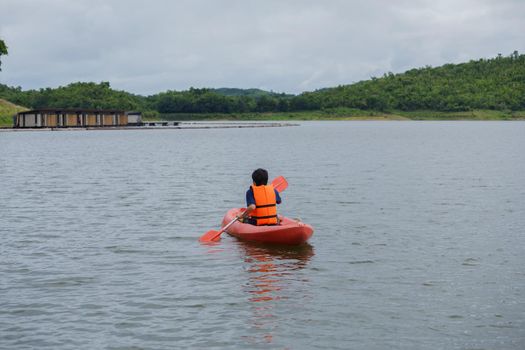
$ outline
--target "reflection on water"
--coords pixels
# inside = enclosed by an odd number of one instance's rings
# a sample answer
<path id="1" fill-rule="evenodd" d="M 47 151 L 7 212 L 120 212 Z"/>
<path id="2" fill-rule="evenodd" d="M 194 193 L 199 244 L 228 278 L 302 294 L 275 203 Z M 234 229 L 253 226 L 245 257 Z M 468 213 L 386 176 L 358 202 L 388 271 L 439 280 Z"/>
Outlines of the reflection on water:
<path id="1" fill-rule="evenodd" d="M 250 265 L 247 270 L 249 273 L 249 287 L 248 292 L 251 296 L 249 300 L 253 302 L 259 302 L 277 300 L 283 297 L 279 291 L 284 287 L 282 283 L 289 279 L 293 279 L 293 272 L 305 267 L 314 253 L 313 247 L 307 244 L 297 247 L 259 245 L 251 243 L 239 241 L 239 248 L 245 255 L 244 261 Z"/>
<path id="2" fill-rule="evenodd" d="M 280 301 L 288 299 L 288 306 L 291 300 L 302 300 L 307 297 L 309 280 L 298 271 L 306 267 L 314 253 L 313 247 L 308 244 L 295 247 L 264 245 L 238 241 L 238 249 L 244 257 L 244 261 L 247 265 L 248 279 L 245 289 L 248 299 L 252 306 L 252 327 L 260 333 L 264 342 L 268 343 L 272 342 L 274 337 L 273 333 L 282 319 L 276 315 Z M 257 343 L 262 339 L 250 339 Z"/>

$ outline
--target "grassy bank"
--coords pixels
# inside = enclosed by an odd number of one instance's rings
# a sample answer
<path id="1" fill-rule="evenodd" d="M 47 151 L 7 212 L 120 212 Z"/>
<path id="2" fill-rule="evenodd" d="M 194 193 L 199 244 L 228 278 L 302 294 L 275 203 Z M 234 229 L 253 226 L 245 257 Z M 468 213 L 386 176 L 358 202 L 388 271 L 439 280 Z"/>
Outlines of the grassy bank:
<path id="1" fill-rule="evenodd" d="M 399 112 L 401 115 L 413 120 L 525 120 L 525 111 L 509 111 L 487 110 L 474 110 L 470 111 L 448 112 L 425 111 Z"/>
<path id="2" fill-rule="evenodd" d="M 187 113 L 163 114 L 156 116 L 151 119 L 174 120 L 190 120 L 194 121 L 203 120 L 227 120 L 234 121 L 239 120 L 254 121 L 309 120 L 525 120 L 525 111 L 508 111 L 480 110 L 453 112 L 423 111 L 392 111 L 388 112 L 372 111 L 344 108 L 337 108 L 328 110 L 293 112 L 250 113 L 237 113 L 227 114 L 213 113 L 191 114 Z"/>
<path id="3" fill-rule="evenodd" d="M 376 119 L 380 120 L 395 119 L 408 119 L 398 115 L 381 112 L 371 111 L 365 111 L 354 109 L 334 109 L 332 110 L 306 111 L 294 112 L 275 112 L 253 113 L 233 113 L 229 114 L 213 113 L 207 113 L 193 114 L 187 113 L 161 114 L 156 118 L 168 120 L 224 120 L 271 121 L 294 120 L 343 120 Z"/>
<path id="4" fill-rule="evenodd" d="M 12 127 L 13 125 L 13 115 L 15 115 L 19 112 L 26 110 L 27 110 L 27 108 L 20 106 L 14 104 L 8 101 L 1 99 L 0 100 L 0 127 Z"/>

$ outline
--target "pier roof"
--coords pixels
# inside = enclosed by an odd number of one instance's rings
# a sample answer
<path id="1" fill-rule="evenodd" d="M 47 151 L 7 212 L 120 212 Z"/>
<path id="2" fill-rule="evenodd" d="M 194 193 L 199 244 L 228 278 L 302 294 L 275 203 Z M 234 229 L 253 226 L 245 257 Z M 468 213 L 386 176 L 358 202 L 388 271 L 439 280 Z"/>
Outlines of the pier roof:
<path id="1" fill-rule="evenodd" d="M 100 109 L 78 108 L 42 108 L 40 109 L 36 109 L 27 111 L 19 112 L 18 115 L 34 114 L 41 113 L 88 113 L 109 114 L 109 113 L 116 114 L 121 114 L 126 113 L 122 110 L 116 109 Z"/>

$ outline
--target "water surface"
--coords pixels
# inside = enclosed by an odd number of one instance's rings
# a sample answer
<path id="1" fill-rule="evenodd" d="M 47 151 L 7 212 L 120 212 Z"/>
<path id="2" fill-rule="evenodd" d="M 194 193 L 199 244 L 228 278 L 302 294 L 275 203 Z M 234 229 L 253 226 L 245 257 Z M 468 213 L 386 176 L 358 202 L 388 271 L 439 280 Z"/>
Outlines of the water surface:
<path id="1" fill-rule="evenodd" d="M 171 349 L 175 348 L 354 349 L 516 349 L 525 348 L 525 185 L 525 122 L 365 122 L 307 122 L 298 127 L 242 129 L 32 132 L 0 133 L 0 349 Z M 312 224 L 316 230 L 309 244 L 299 248 L 269 247 L 243 243 L 225 235 L 219 245 L 201 246 L 196 239 L 207 230 L 217 228 L 227 208 L 242 206 L 253 168 L 266 167 L 272 177 L 283 175 L 290 181 L 279 212 Z"/>

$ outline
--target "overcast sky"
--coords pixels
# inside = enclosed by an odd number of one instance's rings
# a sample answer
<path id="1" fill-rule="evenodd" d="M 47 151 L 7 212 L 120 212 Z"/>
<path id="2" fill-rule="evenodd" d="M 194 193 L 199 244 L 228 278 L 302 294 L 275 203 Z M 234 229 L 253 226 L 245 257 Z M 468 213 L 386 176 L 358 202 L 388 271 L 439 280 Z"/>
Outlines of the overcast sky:
<path id="1" fill-rule="evenodd" d="M 495 57 L 498 53 L 508 55 L 517 49 L 522 54 L 525 50 L 525 0 L 370 0 L 366 1 L 336 0 L 144 0 L 0 0 L 0 36 L 7 44 L 10 55 L 1 57 L 0 83 L 27 89 L 62 86 L 77 81 L 109 81 L 114 88 L 144 95 L 152 94 L 167 90 L 185 90 L 191 87 L 224 87 L 257 88 L 279 92 L 297 93 L 359 81 L 391 71 L 395 73 L 427 65 L 438 66 L 448 62 L 457 63 L 473 59 Z"/>

